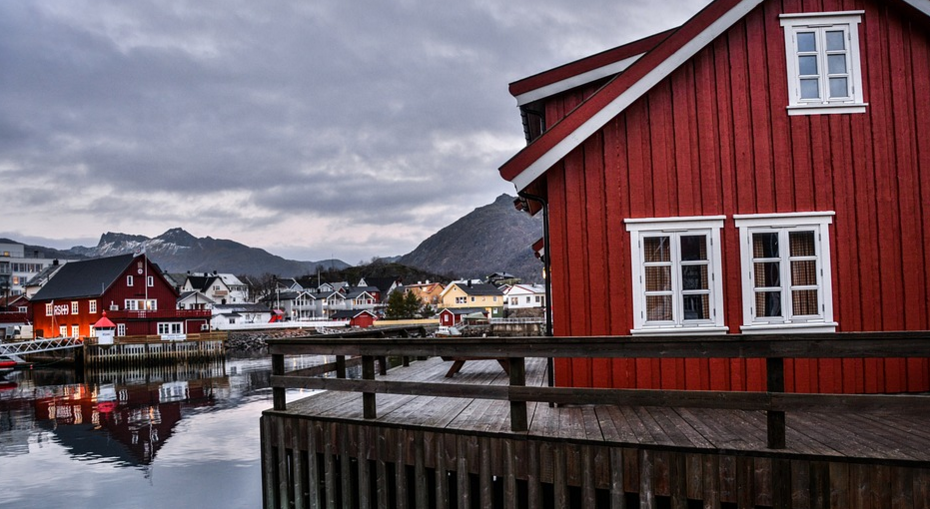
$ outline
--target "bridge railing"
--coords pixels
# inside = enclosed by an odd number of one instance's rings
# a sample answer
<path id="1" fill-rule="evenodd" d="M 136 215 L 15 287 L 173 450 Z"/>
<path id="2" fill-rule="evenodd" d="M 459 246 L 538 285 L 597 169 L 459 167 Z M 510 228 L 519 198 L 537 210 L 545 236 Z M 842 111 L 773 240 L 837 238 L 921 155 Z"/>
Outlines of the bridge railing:
<path id="1" fill-rule="evenodd" d="M 930 358 L 930 331 L 813 334 L 637 337 L 623 336 L 595 337 L 423 338 L 406 339 L 384 338 L 293 338 L 268 340 L 272 358 L 272 379 L 274 410 L 286 410 L 285 389 L 292 388 L 362 392 L 363 396 L 363 417 L 370 420 L 377 417 L 376 393 L 505 400 L 510 402 L 511 429 L 516 432 L 528 431 L 526 402 L 532 401 L 562 404 L 602 404 L 758 410 L 767 412 L 768 448 L 785 448 L 785 412 L 796 410 L 872 410 L 895 411 L 930 407 L 930 395 L 844 394 L 806 394 L 785 392 L 784 360 L 798 358 Z M 526 386 L 525 358 L 697 358 L 766 359 L 767 390 L 761 392 L 621 389 Z M 497 359 L 508 359 L 510 368 L 509 385 L 486 385 L 375 380 L 375 359 L 390 356 L 409 357 L 438 356 Z M 307 372 L 285 372 L 285 356 L 306 354 L 333 355 L 344 364 L 346 355 L 361 357 L 362 378 L 358 379 L 334 378 L 323 378 Z"/>

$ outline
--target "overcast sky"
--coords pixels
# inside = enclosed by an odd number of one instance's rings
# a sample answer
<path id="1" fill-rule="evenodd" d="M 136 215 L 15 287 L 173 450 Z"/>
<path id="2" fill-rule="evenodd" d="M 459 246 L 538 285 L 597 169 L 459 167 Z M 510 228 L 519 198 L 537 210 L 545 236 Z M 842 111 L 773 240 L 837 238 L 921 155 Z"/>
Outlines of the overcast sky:
<path id="1" fill-rule="evenodd" d="M 0 0 L 0 236 L 52 247 L 93 246 L 106 231 L 156 236 L 178 226 L 198 237 L 228 238 L 293 259 L 316 260 L 333 256 L 349 263 L 410 252 L 424 239 L 465 214 L 515 189 L 500 178 L 496 169 L 525 145 L 517 105 L 506 89 L 510 82 L 683 23 L 706 4 L 708 0 L 299 0 L 156 0 Z"/>

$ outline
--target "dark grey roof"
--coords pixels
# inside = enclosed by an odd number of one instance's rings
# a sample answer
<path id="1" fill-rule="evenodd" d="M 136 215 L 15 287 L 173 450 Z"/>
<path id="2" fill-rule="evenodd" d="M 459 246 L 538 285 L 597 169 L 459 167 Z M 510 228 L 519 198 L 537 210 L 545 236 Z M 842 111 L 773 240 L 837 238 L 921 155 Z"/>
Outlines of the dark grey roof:
<path id="1" fill-rule="evenodd" d="M 458 287 L 469 296 L 502 296 L 503 294 L 498 288 L 493 285 L 485 283 L 474 283 L 470 285 L 461 282 L 457 283 Z"/>
<path id="2" fill-rule="evenodd" d="M 62 266 L 60 270 L 33 297 L 33 301 L 43 301 L 57 299 L 69 299 L 94 297 L 102 295 L 126 270 L 135 258 L 134 254 L 128 254 L 111 257 L 69 262 Z"/>
<path id="3" fill-rule="evenodd" d="M 486 312 L 485 308 L 445 308 L 441 310 L 440 309 L 440 313 L 445 312 L 449 312 L 455 315 L 465 315 L 475 313 L 477 312 L 484 313 Z"/>

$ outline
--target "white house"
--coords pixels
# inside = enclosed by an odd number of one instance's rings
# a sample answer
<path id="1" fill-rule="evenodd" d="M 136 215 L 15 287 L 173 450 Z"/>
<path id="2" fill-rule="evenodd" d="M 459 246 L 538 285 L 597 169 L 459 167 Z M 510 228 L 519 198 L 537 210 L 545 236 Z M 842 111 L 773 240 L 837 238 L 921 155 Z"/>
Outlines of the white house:
<path id="1" fill-rule="evenodd" d="M 545 308 L 545 289 L 544 285 L 538 284 L 515 284 L 505 290 L 505 309 L 511 310 L 541 308 Z"/>

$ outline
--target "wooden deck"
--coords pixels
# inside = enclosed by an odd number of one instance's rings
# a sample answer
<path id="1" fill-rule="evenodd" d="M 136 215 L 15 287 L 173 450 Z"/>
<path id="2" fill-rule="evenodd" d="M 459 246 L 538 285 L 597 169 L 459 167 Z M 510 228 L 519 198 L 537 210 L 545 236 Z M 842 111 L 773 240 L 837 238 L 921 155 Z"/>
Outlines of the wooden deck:
<path id="1" fill-rule="evenodd" d="M 723 453 L 752 452 L 762 456 L 817 460 L 841 458 L 854 461 L 866 460 L 885 464 L 930 467 L 930 408 L 916 408 L 909 414 L 795 411 L 787 414 L 787 448 L 778 450 L 766 449 L 766 414 L 761 411 L 652 407 L 647 406 L 623 407 L 607 405 L 571 406 L 529 402 L 528 407 L 529 431 L 515 435 L 540 437 L 549 440 L 565 440 L 704 452 Z M 364 421 L 361 393 L 326 392 L 288 404 L 288 412 L 322 419 L 363 421 L 372 424 L 418 427 L 434 431 L 509 434 L 509 403 L 505 401 L 387 394 L 378 396 L 378 418 Z M 392 369 L 378 379 L 442 383 L 451 363 L 433 358 L 412 363 L 410 367 Z M 454 379 L 455 383 L 495 384 L 506 385 L 509 379 L 498 363 L 491 360 L 467 361 Z M 527 386 L 545 386 L 545 359 L 527 359 Z"/>
<path id="2" fill-rule="evenodd" d="M 768 449 L 765 411 L 653 406 L 567 405 L 527 402 L 528 431 L 511 432 L 511 401 L 400 394 L 377 394 L 377 417 L 365 419 L 363 393 L 326 391 L 287 404 L 287 410 L 267 410 L 261 422 L 267 507 L 476 507 L 598 507 L 621 508 L 686 507 L 899 508 L 930 509 L 930 407 L 916 407 L 911 411 L 787 411 L 786 448 Z M 377 380 L 434 384 L 508 385 L 510 379 L 495 360 L 468 361 L 453 379 L 445 377 L 451 363 L 436 357 L 386 371 Z M 526 386 L 545 386 L 545 359 L 526 358 Z"/>

